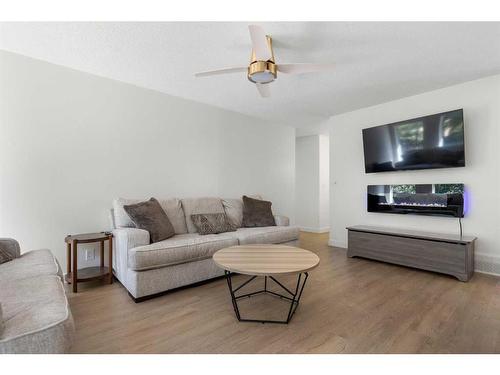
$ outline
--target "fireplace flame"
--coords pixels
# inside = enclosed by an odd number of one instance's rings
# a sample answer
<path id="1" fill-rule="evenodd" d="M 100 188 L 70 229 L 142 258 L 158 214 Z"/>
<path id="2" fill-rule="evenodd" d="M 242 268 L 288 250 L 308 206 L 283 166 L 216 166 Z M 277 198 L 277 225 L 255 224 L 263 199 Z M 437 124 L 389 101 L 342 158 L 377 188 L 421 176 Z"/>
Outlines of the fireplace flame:
<path id="1" fill-rule="evenodd" d="M 383 202 L 380 202 L 379 205 L 388 206 L 405 206 L 424 207 L 447 207 L 447 205 L 438 203 L 426 203 L 426 204 L 411 202 L 389 203 Z"/>

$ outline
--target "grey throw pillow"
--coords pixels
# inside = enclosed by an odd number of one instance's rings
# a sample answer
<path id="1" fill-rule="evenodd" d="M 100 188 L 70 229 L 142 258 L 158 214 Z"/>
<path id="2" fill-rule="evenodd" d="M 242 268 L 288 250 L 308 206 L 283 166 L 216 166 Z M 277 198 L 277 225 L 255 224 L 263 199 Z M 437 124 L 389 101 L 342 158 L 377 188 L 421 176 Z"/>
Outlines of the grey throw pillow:
<path id="1" fill-rule="evenodd" d="M 230 224 L 228 219 L 225 213 L 211 213 L 207 214 L 192 214 L 191 219 L 197 230 L 200 235 L 213 234 L 227 232 L 236 230 L 236 228 Z"/>
<path id="2" fill-rule="evenodd" d="M 147 230 L 150 235 L 150 242 L 153 243 L 167 239 L 175 235 L 175 231 L 167 215 L 155 198 L 152 198 L 148 201 L 130 205 L 124 205 L 123 207 L 137 228 Z"/>
<path id="3" fill-rule="evenodd" d="M 259 227 L 274 226 L 276 225 L 274 217 L 271 208 L 273 202 L 255 199 L 243 196 L 243 216 L 242 227 Z"/>
<path id="4" fill-rule="evenodd" d="M 0 264 L 8 262 L 14 259 L 14 257 L 12 253 L 0 247 Z"/>

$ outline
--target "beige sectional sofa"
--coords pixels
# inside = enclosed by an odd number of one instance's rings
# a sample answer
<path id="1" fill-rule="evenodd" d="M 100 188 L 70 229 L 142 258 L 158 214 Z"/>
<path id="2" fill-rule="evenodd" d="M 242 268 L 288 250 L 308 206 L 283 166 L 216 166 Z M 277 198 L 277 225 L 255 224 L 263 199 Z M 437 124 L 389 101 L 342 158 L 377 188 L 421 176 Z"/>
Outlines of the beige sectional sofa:
<path id="1" fill-rule="evenodd" d="M 64 289 L 61 269 L 52 253 L 48 250 L 35 250 L 21 254 L 19 244 L 14 239 L 0 239 L 0 247 L 13 255 L 14 259 L 0 265 L 0 353 L 64 353 L 68 351 L 72 342 L 74 331 L 73 321 Z"/>
<path id="2" fill-rule="evenodd" d="M 241 199 L 210 198 L 164 199 L 158 199 L 173 225 L 176 235 L 166 240 L 151 244 L 148 232 L 135 227 L 123 208 L 124 205 L 141 202 L 147 199 L 128 199 L 118 198 L 114 200 L 111 212 L 114 240 L 114 251 L 113 266 L 115 275 L 126 288 L 133 299 L 137 302 L 170 290 L 224 275 L 223 270 L 217 267 L 211 257 L 218 249 L 241 244 L 255 244 L 262 243 L 297 245 L 299 231 L 297 227 L 289 226 L 289 219 L 284 216 L 275 216 L 277 226 L 250 228 L 242 228 L 243 204 Z M 216 213 L 224 211 L 232 224 L 239 229 L 235 231 L 217 234 L 199 235 L 191 220 L 191 213 Z"/>

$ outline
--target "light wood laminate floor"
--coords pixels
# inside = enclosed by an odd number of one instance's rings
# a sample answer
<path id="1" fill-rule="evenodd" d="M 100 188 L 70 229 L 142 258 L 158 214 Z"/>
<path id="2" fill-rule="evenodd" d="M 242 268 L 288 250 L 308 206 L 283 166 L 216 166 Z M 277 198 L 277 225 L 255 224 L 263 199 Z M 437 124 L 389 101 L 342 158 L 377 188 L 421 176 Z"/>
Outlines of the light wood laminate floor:
<path id="1" fill-rule="evenodd" d="M 500 278 L 476 273 L 469 283 L 462 283 L 451 277 L 358 258 L 347 259 L 344 249 L 327 247 L 328 234 L 301 233 L 301 246 L 318 254 L 321 264 L 311 272 L 299 307 L 289 326 L 252 323 L 239 323 L 235 318 L 225 280 L 221 279 L 199 286 L 185 289 L 137 304 L 130 299 L 125 289 L 117 281 L 112 285 L 80 284 L 78 294 L 68 293 L 71 309 L 75 320 L 76 334 L 73 352 L 78 353 L 500 353 Z M 284 302 L 272 297 L 264 296 L 243 301 L 240 310 L 248 316 L 264 315 L 269 319 L 286 310 Z M 294 278 L 286 277 L 285 281 L 291 286 Z M 237 276 L 238 281 L 246 280 L 246 276 Z"/>

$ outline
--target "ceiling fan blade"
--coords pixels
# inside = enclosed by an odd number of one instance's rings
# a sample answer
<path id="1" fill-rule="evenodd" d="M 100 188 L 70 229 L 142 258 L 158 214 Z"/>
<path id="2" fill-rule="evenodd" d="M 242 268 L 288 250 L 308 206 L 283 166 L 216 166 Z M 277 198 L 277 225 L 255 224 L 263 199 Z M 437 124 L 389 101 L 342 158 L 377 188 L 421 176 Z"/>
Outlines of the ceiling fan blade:
<path id="1" fill-rule="evenodd" d="M 262 27 L 255 25 L 249 25 L 250 36 L 252 43 L 252 47 L 255 54 L 256 59 L 260 61 L 266 61 L 272 58 L 271 52 L 269 48 L 266 35 Z"/>
<path id="2" fill-rule="evenodd" d="M 195 74 L 195 77 L 201 77 L 217 75 L 224 74 L 242 72 L 247 72 L 248 67 L 235 67 L 231 68 L 225 68 L 216 70 L 201 72 Z"/>
<path id="3" fill-rule="evenodd" d="M 280 64 L 276 66 L 279 72 L 287 74 L 299 74 L 315 72 L 320 72 L 332 70 L 335 66 L 335 64 L 327 64 L 305 63 L 291 63 L 287 64 Z"/>
<path id="4" fill-rule="evenodd" d="M 271 94 L 269 84 L 262 84 L 256 83 L 257 90 L 258 90 L 261 97 L 266 98 L 271 96 Z"/>

